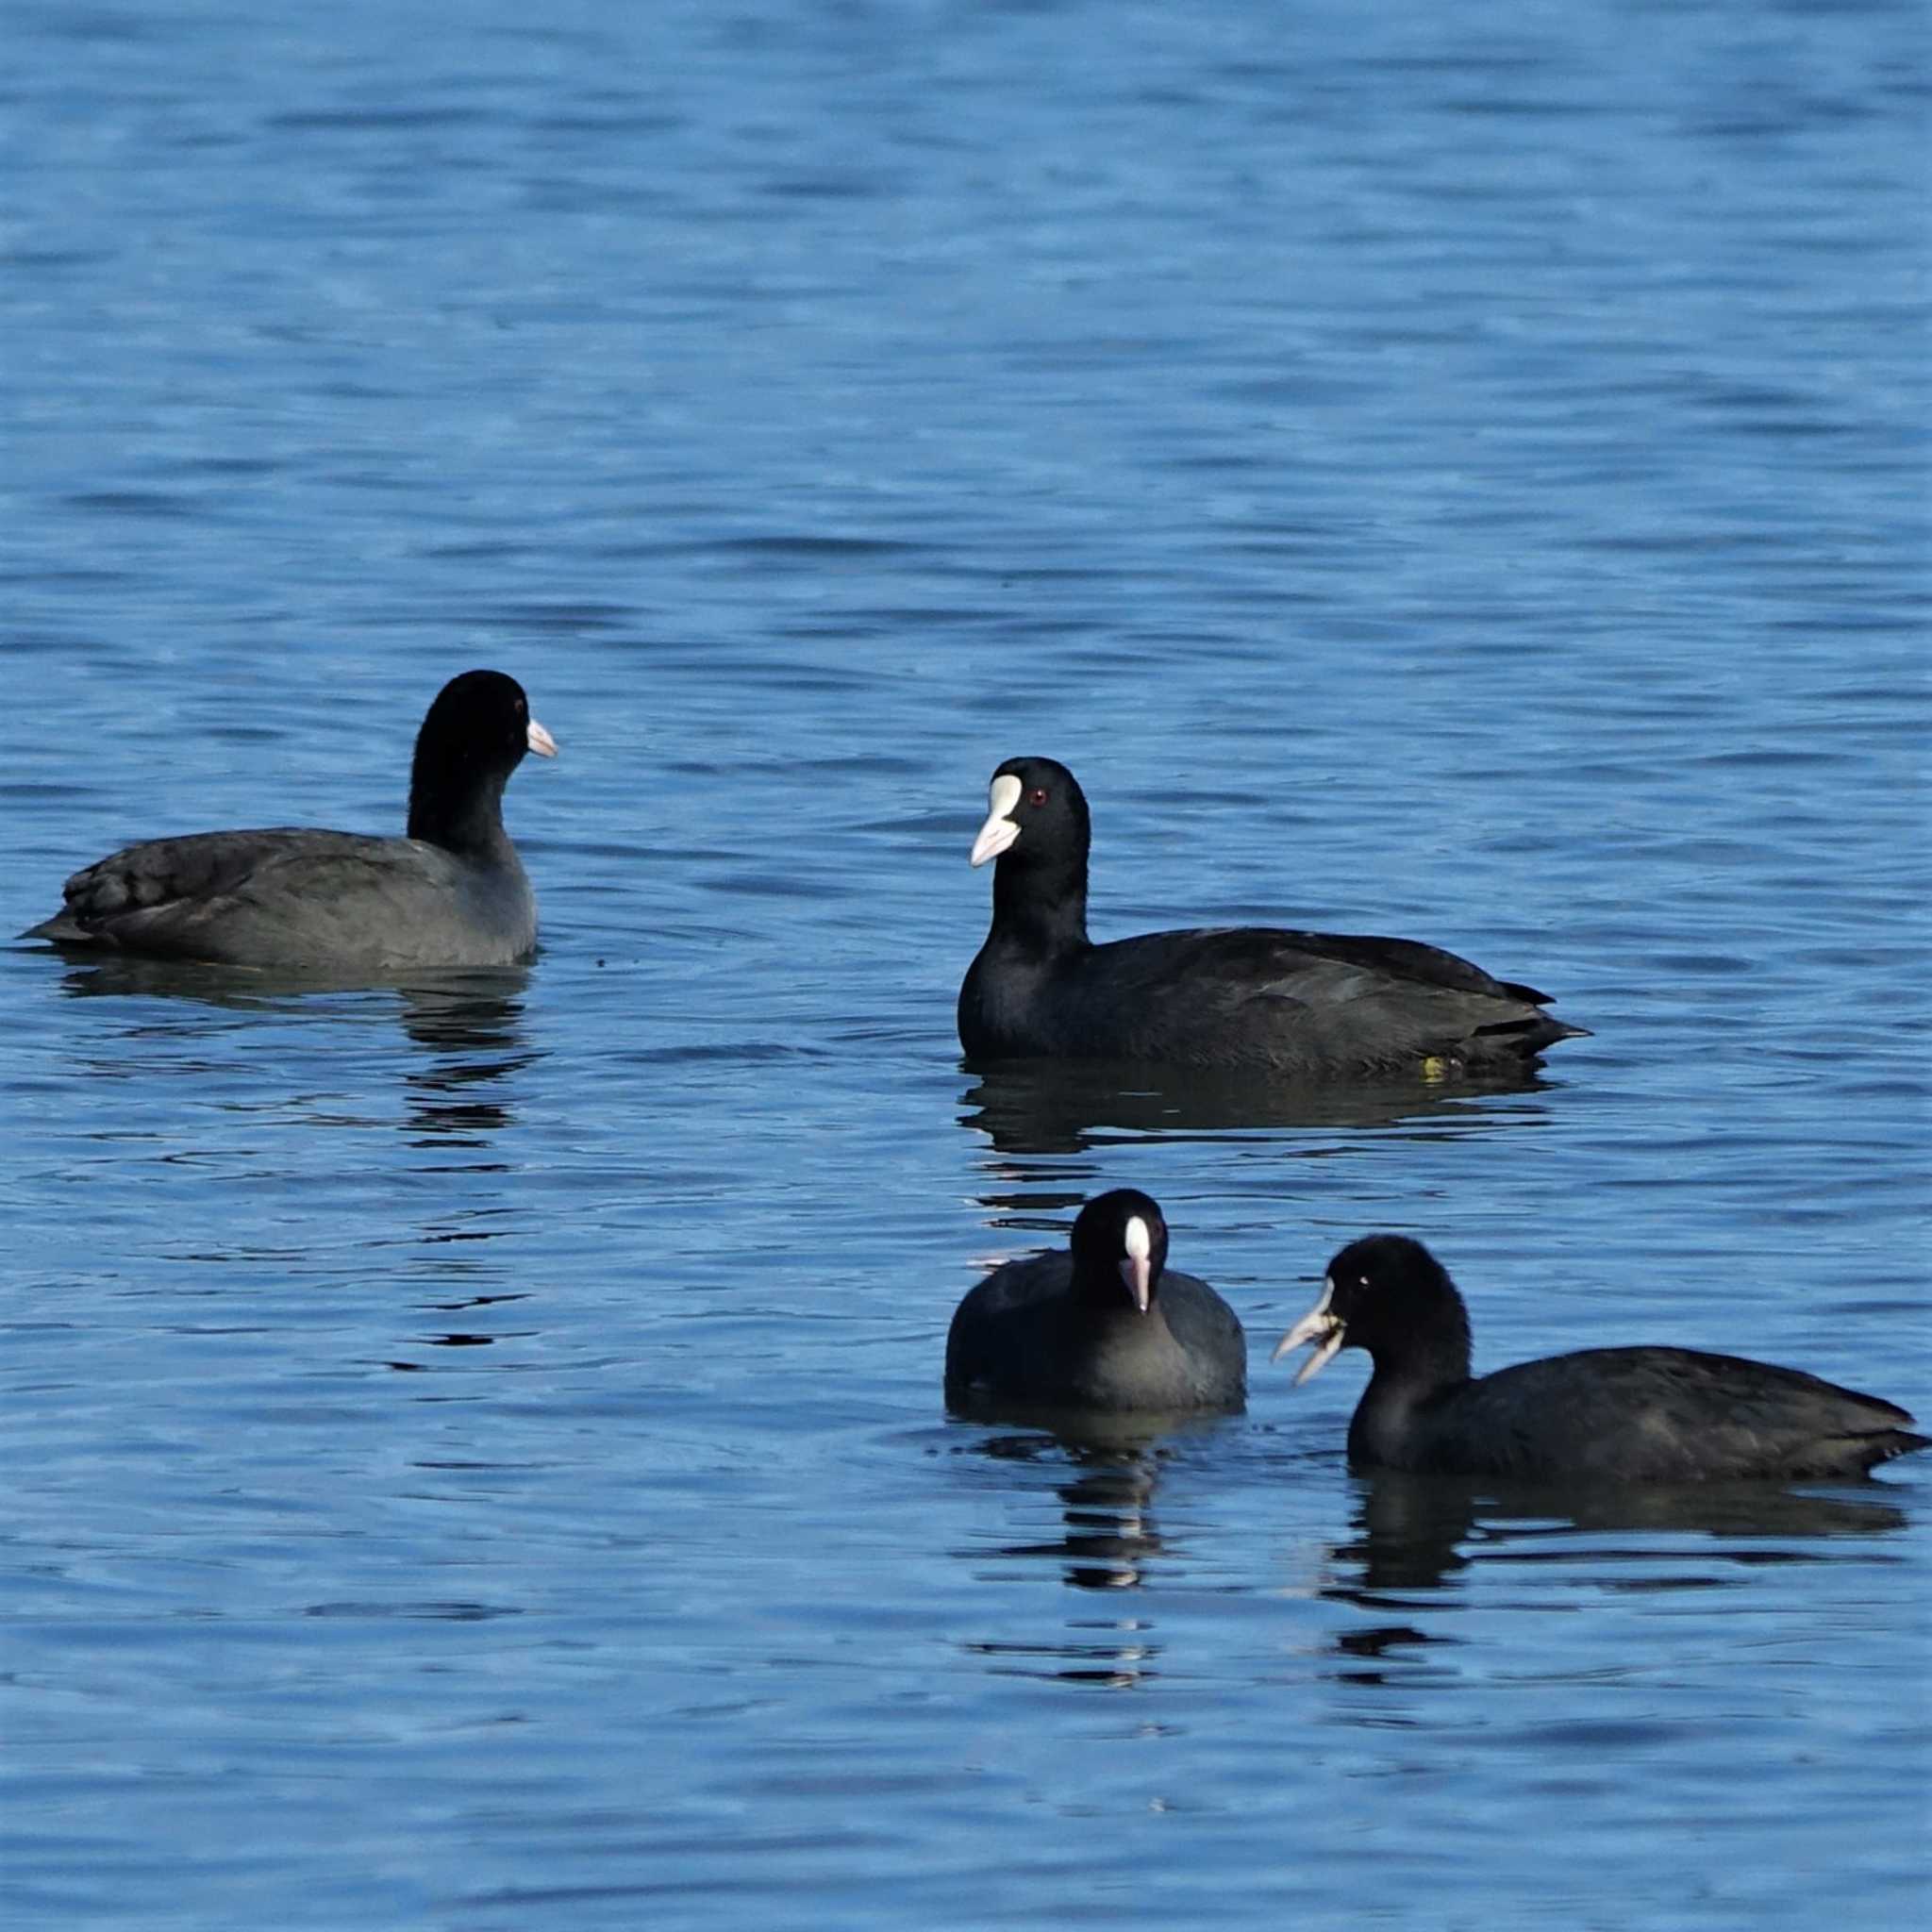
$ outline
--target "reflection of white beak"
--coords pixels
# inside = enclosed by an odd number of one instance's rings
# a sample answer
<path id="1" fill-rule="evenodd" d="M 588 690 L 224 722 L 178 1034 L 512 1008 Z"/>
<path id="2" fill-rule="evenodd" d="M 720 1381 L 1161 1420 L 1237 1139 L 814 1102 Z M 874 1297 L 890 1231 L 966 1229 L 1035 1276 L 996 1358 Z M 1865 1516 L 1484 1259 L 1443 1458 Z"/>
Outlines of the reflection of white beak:
<path id="1" fill-rule="evenodd" d="M 1124 1257 L 1120 1264 L 1121 1275 L 1138 1311 L 1145 1315 L 1151 1304 L 1151 1238 L 1145 1223 L 1140 1216 L 1128 1219 L 1124 1237 Z"/>
<path id="2" fill-rule="evenodd" d="M 1008 850 L 1020 835 L 1020 824 L 1009 816 L 1020 801 L 1022 788 L 1019 779 L 1008 774 L 994 777 L 989 791 L 990 813 L 975 838 L 971 854 L 971 865 L 975 868 Z"/>
<path id="3" fill-rule="evenodd" d="M 532 718 L 528 722 L 526 741 L 528 750 L 541 757 L 554 758 L 558 755 L 558 747 L 551 734 L 541 723 Z"/>
<path id="4" fill-rule="evenodd" d="M 1319 1343 L 1315 1353 L 1304 1363 L 1294 1377 L 1293 1387 L 1300 1387 L 1319 1373 L 1343 1345 L 1346 1325 L 1329 1310 L 1334 1283 L 1324 1282 L 1324 1291 L 1317 1305 L 1282 1337 L 1270 1357 L 1273 1362 L 1292 1349 L 1309 1343 Z"/>

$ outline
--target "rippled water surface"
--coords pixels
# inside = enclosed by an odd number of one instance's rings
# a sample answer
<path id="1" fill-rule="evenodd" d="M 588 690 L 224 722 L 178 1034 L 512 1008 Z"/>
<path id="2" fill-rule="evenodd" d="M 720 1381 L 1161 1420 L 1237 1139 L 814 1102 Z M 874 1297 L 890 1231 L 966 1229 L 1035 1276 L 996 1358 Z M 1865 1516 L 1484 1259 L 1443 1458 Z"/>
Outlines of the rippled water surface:
<path id="1" fill-rule="evenodd" d="M 7 930 L 50 911 L 65 872 L 135 835 L 269 822 L 395 826 L 415 723 L 448 674 L 491 662 L 521 676 L 564 756 L 514 778 L 508 812 L 542 899 L 545 951 L 529 972 L 385 990 L 0 957 L 7 1298 L 0 1313 L 0 1910 L 25 1926 L 1902 1925 L 1927 1910 L 1929 1459 L 1807 1492 L 1517 1497 L 1352 1477 L 1341 1455 L 1358 1357 L 1297 1391 L 1264 1357 L 1343 1240 L 1381 1226 L 1422 1234 L 1470 1291 L 1480 1365 L 1606 1341 L 1684 1341 L 1789 1360 L 1932 1412 L 1926 1296 L 1924 44 L 1918 8 L 1628 5 L 1260 8 L 963 5 L 101 7 L 20 0 L 0 24 L 0 319 L 10 404 L 0 485 Z M 1584 1026 L 1528 1088 L 1255 1095 L 961 1067 L 951 1005 L 988 913 L 965 857 L 993 765 L 1017 751 L 1065 758 L 1093 801 L 1095 931 L 1252 919 L 1424 936 L 1544 988 Z M 1060 1238 L 1082 1197 L 1141 1185 L 1250 1330 L 1251 1411 L 1152 1441 L 1095 1447 L 946 1419 L 938 1382 L 950 1308 L 987 1263 Z"/>

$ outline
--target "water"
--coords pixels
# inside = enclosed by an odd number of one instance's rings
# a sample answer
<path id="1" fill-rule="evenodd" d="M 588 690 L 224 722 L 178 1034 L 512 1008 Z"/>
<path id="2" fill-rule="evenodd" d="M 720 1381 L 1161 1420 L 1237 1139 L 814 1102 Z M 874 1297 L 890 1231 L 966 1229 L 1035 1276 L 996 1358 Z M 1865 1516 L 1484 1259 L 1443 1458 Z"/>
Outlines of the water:
<path id="1" fill-rule="evenodd" d="M 1925 1268 L 1924 19 L 1909 7 L 1359 8 L 903 6 L 133 8 L 41 3 L 0 25 L 8 202 L 0 306 L 11 408 L 0 489 L 7 929 L 44 915 L 66 871 L 133 835 L 259 822 L 398 824 L 410 733 L 441 679 L 475 662 L 514 671 L 564 755 L 514 779 L 508 813 L 541 897 L 546 951 L 530 973 L 398 991 L 182 980 L 0 951 L 8 1240 L 0 1569 L 0 1897 L 9 1926 L 1335 1924 L 1680 1926 L 1918 1923 L 1926 1907 L 1928 1462 L 1802 1496 L 1565 1500 L 1418 1491 L 1344 1469 L 1352 1364 L 1298 1391 L 1262 1358 L 1342 1240 L 1379 1226 L 1422 1233 L 1471 1291 L 1480 1363 L 1637 1339 L 1721 1346 L 1804 1365 L 1932 1412 Z M 1022 750 L 1064 758 L 1094 801 L 1096 932 L 1248 918 L 1424 936 L 1548 989 L 1586 1026 L 1527 1091 L 1357 1093 L 1275 1108 L 963 1071 L 951 1004 L 988 912 L 965 856 L 993 765 Z M 1142 1185 L 1250 1328 L 1250 1414 L 1111 1454 L 945 1419 L 938 1391 L 945 1320 L 981 1264 L 1058 1238 L 1089 1191 Z"/>

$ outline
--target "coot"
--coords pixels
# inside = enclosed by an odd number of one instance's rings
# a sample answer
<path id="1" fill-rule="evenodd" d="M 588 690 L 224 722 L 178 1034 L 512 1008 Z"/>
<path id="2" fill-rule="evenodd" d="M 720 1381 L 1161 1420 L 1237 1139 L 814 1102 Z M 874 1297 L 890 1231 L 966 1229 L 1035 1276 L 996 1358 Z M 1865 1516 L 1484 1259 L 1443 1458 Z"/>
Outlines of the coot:
<path id="1" fill-rule="evenodd" d="M 1113 1413 L 1240 1410 L 1245 1396 L 1245 1338 L 1236 1315 L 1211 1287 L 1191 1275 L 1165 1270 L 1169 1235 L 1161 1211 L 1148 1194 L 1119 1189 L 1087 1202 L 1074 1222 L 1069 1247 L 1007 1262 L 968 1292 L 954 1314 L 945 1349 L 945 1395 L 950 1406 L 971 1411 L 993 1407 Z"/>
<path id="2" fill-rule="evenodd" d="M 453 678 L 434 699 L 415 741 L 406 837 L 388 838 L 296 828 L 225 831 L 156 840 L 125 847 L 68 879 L 61 911 L 25 933 L 67 947 L 247 966 L 359 971 L 397 968 L 499 966 L 529 957 L 537 940 L 535 897 L 500 815 L 505 784 L 527 750 L 553 758 L 556 742 L 531 716 L 524 688 L 499 671 L 475 670 Z"/>
<path id="3" fill-rule="evenodd" d="M 1437 1079 L 1469 1072 L 1522 1069 L 1554 1041 L 1584 1033 L 1543 1011 L 1548 996 L 1522 984 L 1502 981 L 1453 954 L 1416 941 L 1270 928 L 1211 928 L 1163 932 L 1094 945 L 1085 927 L 1091 816 L 1074 774 L 1051 758 L 1018 758 L 1000 765 L 990 786 L 990 812 L 970 854 L 974 867 L 996 858 L 991 930 L 964 979 L 957 1014 L 966 1056 L 979 1061 L 1023 1057 L 1152 1061 L 1203 1067 L 1265 1069 L 1299 1078 L 1398 1072 Z"/>
<path id="4" fill-rule="evenodd" d="M 1850 1391 L 1806 1373 L 1728 1356 L 1662 1345 L 1593 1349 L 1541 1359 L 1472 1379 L 1470 1331 L 1464 1302 L 1447 1273 L 1421 1242 L 1379 1234 L 1353 1242 L 1333 1258 L 1317 1306 L 1282 1338 L 1274 1357 L 1306 1343 L 1317 1346 L 1295 1378 L 1306 1382 L 1342 1347 L 1362 1347 L 1373 1358 L 1373 1375 L 1349 1424 L 1348 1452 L 1354 1464 L 1422 1473 L 1594 1482 L 1827 1478 L 1857 1475 L 1878 1462 L 1927 1446 L 1928 1439 L 1905 1428 L 1914 1418 L 1891 1403 Z"/>

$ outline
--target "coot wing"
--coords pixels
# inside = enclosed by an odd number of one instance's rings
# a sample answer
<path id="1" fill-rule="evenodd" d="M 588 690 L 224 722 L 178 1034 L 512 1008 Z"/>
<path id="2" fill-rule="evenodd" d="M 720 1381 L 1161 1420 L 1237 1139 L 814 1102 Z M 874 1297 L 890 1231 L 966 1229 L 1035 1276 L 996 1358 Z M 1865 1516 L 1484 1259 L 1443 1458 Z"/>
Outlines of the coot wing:
<path id="1" fill-rule="evenodd" d="M 1221 1406 L 1239 1406 L 1246 1392 L 1246 1336 L 1239 1319 L 1227 1302 L 1205 1281 L 1169 1269 L 1162 1274 L 1158 1305 L 1168 1327 L 1195 1377 L 1197 1399 Z"/>
<path id="2" fill-rule="evenodd" d="M 534 910 L 521 869 L 512 861 L 498 880 L 422 841 L 307 829 L 276 828 L 204 834 L 149 841 L 119 851 L 67 881 L 63 911 L 32 931 L 58 943 L 124 950 L 156 958 L 249 965 L 501 964 L 525 955 L 534 940 Z"/>
<path id="3" fill-rule="evenodd" d="M 1064 1295 L 1072 1275 L 1072 1257 L 1064 1248 L 1018 1258 L 1003 1264 L 966 1293 L 955 1310 L 948 1332 L 944 1371 L 944 1390 L 951 1400 L 991 1389 L 1009 1379 L 1016 1361 L 1023 1363 L 1041 1320 L 1042 1305 Z"/>
<path id="4" fill-rule="evenodd" d="M 1632 1347 L 1583 1351 L 1519 1365 L 1464 1385 L 1417 1422 L 1415 1437 L 1424 1452 L 1417 1466 L 1525 1477 L 1631 1481 L 1821 1477 L 1852 1474 L 1923 1443 L 1905 1427 L 1913 1418 L 1894 1404 L 1845 1389 L 1804 1372 L 1740 1357 L 1669 1347 Z"/>
<path id="5" fill-rule="evenodd" d="M 1081 1011 L 1113 1018 L 1120 1031 L 1112 1049 L 1124 1058 L 1272 1060 L 1284 1067 L 1408 1068 L 1435 1059 L 1459 1064 L 1499 1053 L 1515 1060 L 1577 1030 L 1549 1017 L 1533 990 L 1501 981 L 1457 956 L 1421 942 L 1270 928 L 1208 928 L 1155 934 L 1094 947 L 1085 957 L 1061 1008 L 1069 1031 L 1079 1027 Z"/>

